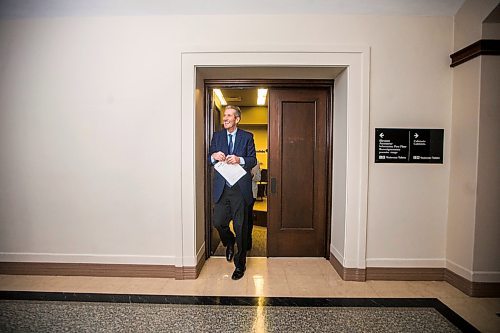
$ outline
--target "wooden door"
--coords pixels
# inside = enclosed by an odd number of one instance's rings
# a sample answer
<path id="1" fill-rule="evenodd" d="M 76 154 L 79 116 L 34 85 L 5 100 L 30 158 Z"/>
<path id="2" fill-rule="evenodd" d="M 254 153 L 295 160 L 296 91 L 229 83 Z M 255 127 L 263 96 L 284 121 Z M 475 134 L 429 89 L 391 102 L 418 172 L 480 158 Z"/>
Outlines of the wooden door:
<path id="1" fill-rule="evenodd" d="M 327 126 L 330 96 L 330 90 L 326 88 L 308 89 L 270 89 L 269 94 L 269 173 L 268 196 L 268 256 L 326 257 L 327 206 L 328 172 Z"/>
<path id="2" fill-rule="evenodd" d="M 208 190 L 209 194 L 208 199 L 209 197 L 210 213 L 211 219 L 210 224 L 206 227 L 210 228 L 210 255 L 213 255 L 216 251 L 221 241 L 220 237 L 218 232 L 214 226 L 213 220 L 214 214 L 214 205 L 211 198 L 211 190 L 213 189 L 214 175 L 215 171 L 211 166 L 208 171 L 210 181 Z M 222 129 L 221 118 L 221 111 L 217 107 L 211 98 L 210 102 L 212 114 L 212 123 L 210 127 L 210 140 L 211 140 L 213 133 L 218 131 Z M 209 95 L 212 96 L 212 94 Z"/>

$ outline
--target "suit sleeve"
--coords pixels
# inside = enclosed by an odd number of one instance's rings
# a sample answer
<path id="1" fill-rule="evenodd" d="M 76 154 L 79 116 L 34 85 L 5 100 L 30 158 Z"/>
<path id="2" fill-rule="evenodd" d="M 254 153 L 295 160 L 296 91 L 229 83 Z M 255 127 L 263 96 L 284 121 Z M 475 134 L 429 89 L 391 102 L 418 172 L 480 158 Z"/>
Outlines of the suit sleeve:
<path id="1" fill-rule="evenodd" d="M 248 141 L 247 148 L 247 156 L 243 156 L 243 157 L 245 161 L 245 169 L 250 170 L 257 164 L 256 153 L 255 145 L 254 141 L 253 134 L 250 133 L 250 137 Z"/>
<path id="2" fill-rule="evenodd" d="M 217 148 L 216 140 L 217 135 L 216 134 L 218 133 L 214 133 L 212 137 L 211 142 L 209 148 L 208 159 L 208 163 L 211 165 L 215 164 L 213 163 L 212 162 L 211 155 L 216 152 L 220 150 L 218 149 Z"/>

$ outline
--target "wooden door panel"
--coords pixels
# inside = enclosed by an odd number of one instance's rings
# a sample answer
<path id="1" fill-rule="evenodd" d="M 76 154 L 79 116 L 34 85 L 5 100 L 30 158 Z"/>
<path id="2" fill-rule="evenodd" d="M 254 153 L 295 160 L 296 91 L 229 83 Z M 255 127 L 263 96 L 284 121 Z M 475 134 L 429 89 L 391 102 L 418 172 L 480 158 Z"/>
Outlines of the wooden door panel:
<path id="1" fill-rule="evenodd" d="M 281 155 L 282 159 L 281 168 L 281 189 L 282 193 L 281 198 L 281 229 L 295 229 L 300 228 L 309 229 L 313 229 L 313 206 L 314 174 L 312 165 L 308 163 L 296 163 L 293 161 L 314 161 L 314 140 L 315 118 L 315 104 L 310 102 L 302 103 L 294 103 L 286 102 L 282 104 L 282 130 Z"/>
<path id="2" fill-rule="evenodd" d="M 270 90 L 269 111 L 270 120 L 269 135 L 269 169 L 272 189 L 268 195 L 268 256 L 325 256 L 327 221 L 327 167 L 327 117 L 329 97 L 329 90 L 321 88 L 315 89 L 301 89 L 296 88 Z"/>

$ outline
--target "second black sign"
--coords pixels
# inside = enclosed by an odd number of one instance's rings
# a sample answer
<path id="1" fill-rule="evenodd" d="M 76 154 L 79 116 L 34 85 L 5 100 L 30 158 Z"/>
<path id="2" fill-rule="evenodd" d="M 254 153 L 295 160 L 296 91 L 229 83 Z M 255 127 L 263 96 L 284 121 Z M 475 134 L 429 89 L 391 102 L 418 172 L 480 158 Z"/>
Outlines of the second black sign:
<path id="1" fill-rule="evenodd" d="M 443 164 L 443 149 L 444 129 L 414 129 L 392 128 L 375 128 L 375 163 L 434 163 Z"/>

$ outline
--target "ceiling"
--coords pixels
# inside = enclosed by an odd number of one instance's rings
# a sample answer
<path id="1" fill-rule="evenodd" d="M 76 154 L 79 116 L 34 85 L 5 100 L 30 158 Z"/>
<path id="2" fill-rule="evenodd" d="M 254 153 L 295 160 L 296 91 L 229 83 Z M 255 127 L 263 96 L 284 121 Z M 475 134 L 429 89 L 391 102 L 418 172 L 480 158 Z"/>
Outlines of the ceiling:
<path id="1" fill-rule="evenodd" d="M 488 16 L 484 21 L 486 23 L 500 23 L 500 3 Z"/>
<path id="2" fill-rule="evenodd" d="M 465 0 L 250 0 L 118 0 L 0 0 L 0 18 L 4 18 L 79 16 L 126 16 L 159 15 L 243 15 L 270 14 L 332 14 L 343 15 L 347 14 L 364 15 L 454 16 Z"/>

